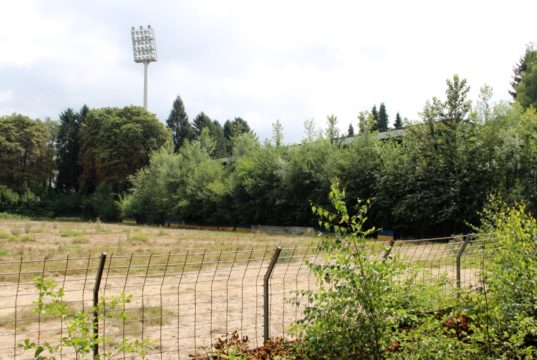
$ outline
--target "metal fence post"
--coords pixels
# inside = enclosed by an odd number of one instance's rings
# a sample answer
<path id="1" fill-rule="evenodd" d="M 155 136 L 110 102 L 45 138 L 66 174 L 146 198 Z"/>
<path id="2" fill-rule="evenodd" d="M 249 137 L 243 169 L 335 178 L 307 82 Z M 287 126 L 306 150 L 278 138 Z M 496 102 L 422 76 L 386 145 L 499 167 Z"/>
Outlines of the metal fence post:
<path id="1" fill-rule="evenodd" d="M 394 246 L 396 240 L 392 239 L 389 243 L 389 247 L 386 250 L 383 256 L 383 260 L 387 260 L 388 259 L 391 252 Z"/>
<path id="2" fill-rule="evenodd" d="M 270 317 L 269 285 L 269 281 L 274 268 L 277 261 L 281 252 L 282 248 L 278 246 L 276 247 L 270 263 L 264 277 L 264 304 L 263 308 L 264 312 L 264 339 L 265 343 L 269 338 L 270 332 L 269 330 L 270 322 L 269 315 Z"/>
<path id="3" fill-rule="evenodd" d="M 461 259 L 464 252 L 468 244 L 471 237 L 470 235 L 466 235 L 462 244 L 457 253 L 456 260 L 456 268 L 457 288 L 460 289 L 461 287 Z"/>
<path id="4" fill-rule="evenodd" d="M 99 324 L 98 320 L 99 312 L 98 306 L 99 302 L 99 291 L 102 277 L 107 255 L 106 253 L 101 253 L 100 258 L 99 265 L 93 290 L 93 337 L 94 341 L 93 352 L 93 359 L 99 359 L 99 347 L 98 343 L 99 331 Z"/>

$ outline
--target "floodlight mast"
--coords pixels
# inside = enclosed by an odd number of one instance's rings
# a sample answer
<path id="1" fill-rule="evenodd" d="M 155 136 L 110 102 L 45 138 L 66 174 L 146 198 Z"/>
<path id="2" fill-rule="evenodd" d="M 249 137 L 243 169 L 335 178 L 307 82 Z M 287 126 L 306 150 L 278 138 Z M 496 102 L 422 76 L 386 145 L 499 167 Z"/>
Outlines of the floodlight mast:
<path id="1" fill-rule="evenodd" d="M 141 25 L 139 28 L 132 27 L 131 32 L 134 60 L 137 63 L 144 63 L 144 107 L 147 111 L 147 77 L 149 63 L 157 61 L 156 41 L 155 40 L 154 30 L 149 24 L 148 27 L 144 29 Z"/>

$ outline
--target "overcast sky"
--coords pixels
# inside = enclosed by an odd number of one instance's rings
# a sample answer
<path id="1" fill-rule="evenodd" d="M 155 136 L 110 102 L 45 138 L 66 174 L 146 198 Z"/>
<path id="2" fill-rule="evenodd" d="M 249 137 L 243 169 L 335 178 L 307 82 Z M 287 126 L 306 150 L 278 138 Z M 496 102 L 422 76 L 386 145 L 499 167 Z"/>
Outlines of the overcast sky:
<path id="1" fill-rule="evenodd" d="M 260 138 L 270 137 L 273 122 L 279 119 L 283 125 L 285 142 L 298 142 L 303 136 L 303 121 L 312 118 L 323 128 L 328 114 L 337 115 L 341 130 L 346 131 L 350 122 L 356 127 L 358 113 L 382 102 L 386 104 L 391 122 L 397 112 L 410 119 L 417 119 L 427 99 L 444 95 L 446 79 L 456 73 L 470 81 L 472 100 L 485 82 L 494 88 L 494 100 L 508 100 L 512 69 L 524 51 L 526 44 L 537 40 L 537 1 L 429 1 L 313 1 L 273 0 L 215 1 L 102 0 L 84 1 L 62 0 L 11 0 L 0 4 L 0 115 L 20 113 L 36 118 L 58 118 L 58 114 L 67 108 L 141 105 L 143 101 L 143 66 L 133 61 L 130 33 L 131 26 L 150 25 L 155 29 L 159 62 L 149 65 L 149 90 L 148 109 L 162 121 L 166 119 L 176 96 L 180 94 L 191 119 L 202 111 L 221 122 L 239 116 L 245 118 Z"/>

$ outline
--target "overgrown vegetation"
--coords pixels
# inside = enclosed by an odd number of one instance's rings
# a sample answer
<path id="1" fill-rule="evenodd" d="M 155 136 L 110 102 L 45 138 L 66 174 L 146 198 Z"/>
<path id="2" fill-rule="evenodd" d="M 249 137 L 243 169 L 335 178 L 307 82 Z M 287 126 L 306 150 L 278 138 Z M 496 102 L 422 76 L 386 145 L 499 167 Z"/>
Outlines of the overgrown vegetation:
<path id="1" fill-rule="evenodd" d="M 537 356 L 537 221 L 525 211 L 524 206 L 510 207 L 493 199 L 484 212 L 484 223 L 478 230 L 484 245 L 480 274 L 480 287 L 463 289 L 459 295 L 443 292 L 441 286 L 413 276 L 414 272 L 396 259 L 387 260 L 366 244 L 366 239 L 375 229 L 365 229 L 367 204 L 359 202 L 354 216 L 344 203 L 345 193 L 333 185 L 330 198 L 333 211 L 314 207 L 314 212 L 320 219 L 320 225 L 335 232 L 335 236 L 323 236 L 321 246 L 328 260 L 326 265 L 309 264 L 321 286 L 319 290 L 303 292 L 308 301 L 303 320 L 295 326 L 297 358 L 306 359 L 444 359 L 448 358 L 533 359 Z"/>
<path id="2" fill-rule="evenodd" d="M 302 292 L 306 305 L 303 319 L 294 325 L 292 332 L 296 337 L 294 341 L 273 340 L 258 348 L 250 348 L 247 339 L 235 333 L 217 340 L 213 350 L 196 358 L 237 359 L 466 359 L 535 359 L 537 355 L 537 222 L 526 210 L 523 205 L 510 207 L 503 202 L 491 197 L 482 215 L 483 225 L 476 229 L 483 255 L 479 267 L 479 286 L 462 288 L 457 292 L 445 291 L 444 284 L 431 282 L 431 278 L 414 275 L 425 270 L 413 268 L 413 264 L 404 264 L 396 258 L 386 258 L 383 249 L 366 240 L 376 229 L 366 227 L 368 202 L 358 202 L 356 208 L 349 209 L 344 201 L 346 193 L 333 184 L 330 195 L 330 209 L 314 206 L 313 211 L 319 219 L 319 225 L 333 234 L 321 236 L 320 246 L 327 261 L 324 265 L 308 263 L 319 282 L 320 289 Z"/>
<path id="3" fill-rule="evenodd" d="M 370 204 L 366 202 L 358 202 L 355 209 L 348 209 L 345 200 L 345 192 L 340 189 L 338 184 L 333 184 L 330 194 L 331 211 L 314 205 L 313 212 L 319 219 L 319 225 L 331 234 L 321 236 L 320 247 L 327 261 L 324 265 L 309 263 L 310 268 L 320 283 L 320 290 L 306 291 L 302 293 L 306 306 L 304 313 L 304 320 L 294 326 L 293 332 L 298 336 L 297 349 L 297 358 L 312 359 L 381 359 L 386 357 L 389 352 L 400 350 L 400 335 L 418 324 L 420 315 L 437 308 L 441 289 L 440 284 L 419 283 L 415 270 L 406 266 L 396 258 L 388 260 L 385 256 L 385 248 L 377 243 L 373 244 L 368 240 L 375 232 L 375 228 L 366 228 L 367 214 Z"/>
<path id="4" fill-rule="evenodd" d="M 529 211 L 537 212 L 537 198 L 534 190 L 537 161 L 536 65 L 537 51 L 530 45 L 515 69 L 512 93 L 515 103 L 491 104 L 492 88 L 484 85 L 474 106 L 468 97 L 470 88 L 466 81 L 456 75 L 447 81 L 445 99 L 433 98 L 426 102 L 419 121 L 403 121 L 399 115 L 394 126 L 398 131 L 378 133 L 389 129 L 388 114 L 384 103 L 358 115 L 358 121 L 350 124 L 349 135 L 359 128 L 359 133 L 352 137 L 341 137 L 336 115 L 328 115 L 325 134 L 316 129 L 313 121 L 305 121 L 305 136 L 301 145 L 283 146 L 283 124 L 274 123 L 274 138 L 270 141 L 260 142 L 243 118 L 228 119 L 223 125 L 201 112 L 190 123 L 180 96 L 176 99 L 167 122 L 168 130 L 151 114 L 138 107 L 90 109 L 84 106 L 79 112 L 68 109 L 60 115 L 60 122 L 32 120 L 21 115 L 3 116 L 0 122 L 0 211 L 35 216 L 79 215 L 85 218 L 115 221 L 122 217 L 135 217 L 139 222 L 161 224 L 168 220 L 224 225 L 258 224 L 275 225 L 312 225 L 307 206 L 309 202 L 327 205 L 326 196 L 330 189 L 330 179 L 337 177 L 347 190 L 347 200 L 358 197 L 375 199 L 369 213 L 370 224 L 394 230 L 401 236 L 449 235 L 464 232 L 480 222 L 477 214 L 490 193 L 496 193 L 509 203 L 523 202 Z"/>

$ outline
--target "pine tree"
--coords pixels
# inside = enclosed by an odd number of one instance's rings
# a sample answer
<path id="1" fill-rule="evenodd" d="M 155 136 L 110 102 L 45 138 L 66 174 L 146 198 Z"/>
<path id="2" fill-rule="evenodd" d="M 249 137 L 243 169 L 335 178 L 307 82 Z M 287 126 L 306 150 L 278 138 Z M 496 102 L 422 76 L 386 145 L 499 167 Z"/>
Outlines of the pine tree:
<path id="1" fill-rule="evenodd" d="M 520 59 L 518 63 L 514 66 L 513 71 L 513 81 L 511 82 L 512 90 L 509 91 L 509 93 L 513 98 L 513 100 L 517 100 L 518 87 L 524 75 L 528 70 L 531 65 L 537 63 L 537 50 L 535 44 L 529 44 L 526 48 L 524 55 Z"/>
<path id="2" fill-rule="evenodd" d="M 521 80 L 521 78 L 522 74 L 526 71 L 527 67 L 526 59 L 527 55 L 527 50 L 526 53 L 523 57 L 521 57 L 517 65 L 514 66 L 513 71 L 514 72 L 513 76 L 513 80 L 511 83 L 513 90 L 510 90 L 509 93 L 516 102 L 517 96 L 517 87 Z"/>
<path id="3" fill-rule="evenodd" d="M 527 108 L 531 106 L 537 107 L 537 49 L 535 44 L 530 44 L 526 49 L 525 56 L 521 59 L 519 65 L 514 70 L 513 82 L 511 84 L 514 90 L 509 92 L 513 97 L 523 108 Z"/>
<path id="4" fill-rule="evenodd" d="M 243 119 L 237 116 L 233 121 L 227 120 L 224 125 L 224 135 L 227 140 L 230 140 L 234 137 L 244 133 L 251 132 L 251 130 L 247 122 Z"/>
<path id="5" fill-rule="evenodd" d="M 353 137 L 354 135 L 354 128 L 351 122 L 349 125 L 349 126 L 347 134 L 347 137 Z"/>
<path id="6" fill-rule="evenodd" d="M 193 130 L 191 125 L 188 119 L 188 116 L 185 111 L 183 102 L 180 96 L 177 96 L 173 104 L 172 109 L 166 123 L 169 129 L 170 128 L 172 132 L 172 137 L 174 145 L 174 151 L 177 152 L 186 139 L 192 140 L 193 136 Z"/>
<path id="7" fill-rule="evenodd" d="M 60 191 L 64 192 L 73 190 L 78 192 L 78 179 L 82 172 L 78 159 L 80 149 L 79 134 L 80 128 L 85 119 L 89 109 L 85 104 L 78 113 L 74 113 L 73 109 L 69 108 L 60 114 L 60 124 L 56 144 L 58 151 L 57 162 L 58 174 L 56 182 L 56 188 Z"/>
<path id="8" fill-rule="evenodd" d="M 224 125 L 223 130 L 226 143 L 226 154 L 231 155 L 233 150 L 232 147 L 233 138 L 244 133 L 250 133 L 251 130 L 247 122 L 243 119 L 237 116 L 233 121 L 227 120 Z"/>
<path id="9" fill-rule="evenodd" d="M 383 132 L 388 130 L 388 123 L 389 121 L 388 116 L 385 105 L 384 103 L 381 103 L 379 108 L 378 117 L 378 131 Z"/>
<path id="10" fill-rule="evenodd" d="M 401 129 L 403 126 L 403 122 L 401 117 L 399 113 L 400 112 L 397 112 L 396 117 L 394 124 L 394 128 L 397 129 Z"/>
<path id="11" fill-rule="evenodd" d="M 215 158 L 222 158 L 227 155 L 226 150 L 226 140 L 224 134 L 223 128 L 217 120 L 213 120 L 213 121 L 209 129 L 209 134 L 213 139 L 215 143 L 215 147 L 213 152 L 211 155 Z"/>
<path id="12" fill-rule="evenodd" d="M 374 105 L 371 111 L 371 114 L 374 122 L 372 128 L 373 131 L 379 131 L 379 114 L 377 110 L 376 105 Z"/>
<path id="13" fill-rule="evenodd" d="M 201 112 L 194 118 L 193 123 L 193 127 L 194 137 L 195 139 L 199 139 L 201 135 L 202 129 L 206 128 L 210 130 L 212 122 L 212 119 L 203 112 Z"/>

